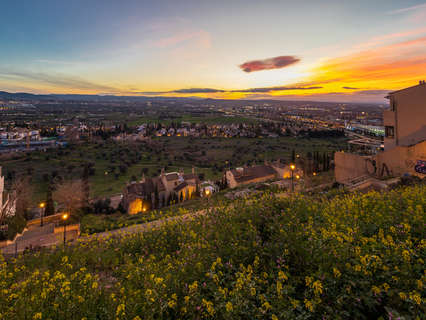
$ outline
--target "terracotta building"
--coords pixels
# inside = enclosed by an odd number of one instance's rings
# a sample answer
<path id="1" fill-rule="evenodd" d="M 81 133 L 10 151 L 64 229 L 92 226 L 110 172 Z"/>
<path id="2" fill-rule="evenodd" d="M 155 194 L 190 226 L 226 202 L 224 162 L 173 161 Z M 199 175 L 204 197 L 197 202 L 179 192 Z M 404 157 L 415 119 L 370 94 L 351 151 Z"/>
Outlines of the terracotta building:
<path id="1" fill-rule="evenodd" d="M 230 188 L 235 188 L 239 186 L 244 185 L 255 183 L 264 182 L 270 180 L 276 179 L 291 178 L 291 170 L 288 165 L 284 164 L 278 160 L 272 163 L 267 162 L 263 165 L 240 167 L 235 169 L 225 171 L 225 177 L 227 184 Z M 296 168 L 294 175 L 302 176 L 302 170 Z"/>

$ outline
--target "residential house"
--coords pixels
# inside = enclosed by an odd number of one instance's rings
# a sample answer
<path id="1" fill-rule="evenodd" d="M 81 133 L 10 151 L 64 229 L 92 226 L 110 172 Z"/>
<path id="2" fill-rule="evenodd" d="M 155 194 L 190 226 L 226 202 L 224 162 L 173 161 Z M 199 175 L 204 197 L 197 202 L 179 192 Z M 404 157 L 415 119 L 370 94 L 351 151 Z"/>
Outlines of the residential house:
<path id="1" fill-rule="evenodd" d="M 180 201 L 184 201 L 192 198 L 194 194 L 199 187 L 199 180 L 193 168 L 191 174 L 185 174 L 183 171 L 166 173 L 162 169 L 160 176 L 152 178 L 147 178 L 143 177 L 141 181 L 128 184 L 123 191 L 122 205 L 129 214 L 134 214 L 147 211 L 154 207 L 162 207 L 167 205 L 171 200 Z"/>
<path id="2" fill-rule="evenodd" d="M 265 181 L 277 178 L 278 175 L 276 170 L 272 166 L 268 165 L 256 165 L 258 166 L 244 167 L 239 167 L 235 169 L 225 171 L 225 177 L 227 184 L 231 188 L 235 188 L 239 186 L 254 183 L 265 182 Z"/>

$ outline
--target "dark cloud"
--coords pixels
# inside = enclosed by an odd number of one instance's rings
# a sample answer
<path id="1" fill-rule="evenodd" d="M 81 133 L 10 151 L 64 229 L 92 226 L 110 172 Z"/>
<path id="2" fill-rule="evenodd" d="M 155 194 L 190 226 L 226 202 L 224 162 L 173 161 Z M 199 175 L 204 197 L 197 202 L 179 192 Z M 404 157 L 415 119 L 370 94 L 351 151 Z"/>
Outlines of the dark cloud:
<path id="1" fill-rule="evenodd" d="M 280 56 L 261 60 L 257 60 L 249 61 L 244 63 L 239 66 L 244 72 L 251 72 L 264 70 L 277 69 L 286 67 L 300 61 L 300 59 L 294 56 Z"/>
<path id="2" fill-rule="evenodd" d="M 357 88 L 344 86 L 345 87 L 341 87 L 344 89 L 353 90 L 358 90 L 361 88 Z"/>
<path id="3" fill-rule="evenodd" d="M 241 92 L 258 93 L 262 93 L 275 91 L 294 90 L 306 90 L 319 89 L 324 88 L 320 86 L 302 87 L 292 87 L 280 86 L 278 87 L 270 87 L 254 88 L 238 90 L 234 90 L 231 92 Z"/>
<path id="4" fill-rule="evenodd" d="M 206 93 L 215 93 L 226 92 L 225 90 L 210 88 L 186 88 L 184 89 L 180 89 L 169 91 L 159 91 L 139 92 L 133 92 L 133 94 L 158 95 L 172 93 L 185 94 Z"/>
<path id="5" fill-rule="evenodd" d="M 295 90 L 310 90 L 324 88 L 321 86 L 313 86 L 303 87 L 295 86 L 291 87 L 285 86 L 278 86 L 276 87 L 267 87 L 253 88 L 237 90 L 226 90 L 210 88 L 197 88 L 179 89 L 170 91 L 146 92 L 131 92 L 134 94 L 157 95 L 168 94 L 172 93 L 185 94 L 208 93 L 219 93 L 230 92 L 253 93 L 266 93 L 274 91 Z"/>
<path id="6" fill-rule="evenodd" d="M 177 93 L 185 93 L 183 94 L 192 93 L 212 93 L 225 92 L 225 90 L 216 89 L 210 88 L 190 88 L 188 89 L 181 89 L 172 91 L 170 92 Z"/>

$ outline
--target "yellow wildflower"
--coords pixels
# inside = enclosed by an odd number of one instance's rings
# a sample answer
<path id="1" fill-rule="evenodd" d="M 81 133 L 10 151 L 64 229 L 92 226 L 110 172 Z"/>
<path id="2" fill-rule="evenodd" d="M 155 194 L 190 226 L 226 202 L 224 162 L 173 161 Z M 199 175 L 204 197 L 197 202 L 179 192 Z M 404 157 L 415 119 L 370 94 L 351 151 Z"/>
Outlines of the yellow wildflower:
<path id="1" fill-rule="evenodd" d="M 309 311 L 313 312 L 314 308 L 313 309 L 313 305 L 311 301 L 307 299 L 305 299 L 304 302 L 305 306 Z"/>
<path id="2" fill-rule="evenodd" d="M 312 284 L 312 288 L 314 289 L 314 293 L 317 295 L 318 295 L 322 294 L 323 290 L 323 288 L 321 282 L 318 280 L 316 281 Z"/>
<path id="3" fill-rule="evenodd" d="M 402 254 L 403 258 L 406 262 L 410 262 L 410 254 L 408 250 L 403 250 Z"/>
<path id="4" fill-rule="evenodd" d="M 262 305 L 262 306 L 265 310 L 269 310 L 271 307 L 271 306 L 266 300 Z"/>
<path id="5" fill-rule="evenodd" d="M 299 301 L 294 299 L 292 299 L 290 298 L 291 303 L 294 309 L 296 309 L 299 304 Z"/>
<path id="6" fill-rule="evenodd" d="M 125 306 L 124 304 L 120 304 L 117 306 L 116 313 L 117 316 L 121 314 L 124 314 Z"/>
<path id="7" fill-rule="evenodd" d="M 282 271 L 279 271 L 278 275 L 279 279 L 284 281 L 288 280 L 288 278 L 286 274 Z"/>
<path id="8" fill-rule="evenodd" d="M 229 312 L 233 311 L 233 306 L 231 302 L 227 302 L 226 305 L 226 311 Z"/>
<path id="9" fill-rule="evenodd" d="M 42 313 L 40 312 L 36 313 L 35 313 L 33 317 L 34 320 L 37 319 L 42 319 Z"/>
<path id="10" fill-rule="evenodd" d="M 339 278 L 341 276 L 341 272 L 336 268 L 333 268 L 333 271 L 334 277 Z"/>
<path id="11" fill-rule="evenodd" d="M 379 287 L 375 286 L 374 287 L 373 285 L 372 290 L 375 294 L 380 294 L 381 291 Z"/>
<path id="12" fill-rule="evenodd" d="M 413 291 L 409 294 L 409 298 L 417 304 L 420 305 L 421 303 L 421 299 L 420 295 L 416 291 Z"/>
<path id="13" fill-rule="evenodd" d="M 174 300 L 170 300 L 168 301 L 168 305 L 170 308 L 174 308 L 172 307 L 176 306 L 176 301 Z"/>
<path id="14" fill-rule="evenodd" d="M 282 290 L 282 283 L 279 281 L 278 281 L 276 286 L 277 290 L 277 294 L 280 295 Z"/>

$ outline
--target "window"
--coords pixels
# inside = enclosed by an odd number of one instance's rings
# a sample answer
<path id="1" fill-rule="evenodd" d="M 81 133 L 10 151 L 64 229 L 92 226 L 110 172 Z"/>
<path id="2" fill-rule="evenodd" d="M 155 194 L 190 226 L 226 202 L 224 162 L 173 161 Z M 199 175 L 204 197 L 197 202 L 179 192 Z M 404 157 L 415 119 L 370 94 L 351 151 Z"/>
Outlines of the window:
<path id="1" fill-rule="evenodd" d="M 394 138 L 394 127 L 392 126 L 386 126 L 385 129 L 385 137 L 388 138 Z"/>
<path id="2" fill-rule="evenodd" d="M 392 111 L 396 111 L 397 104 L 395 100 L 396 99 L 392 97 L 390 101 L 390 110 Z"/>

